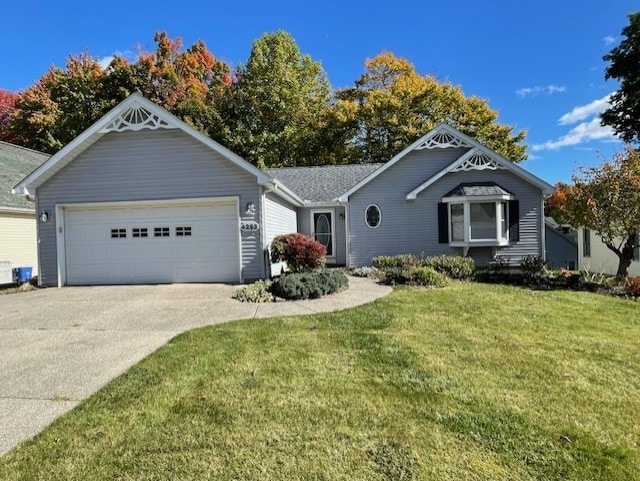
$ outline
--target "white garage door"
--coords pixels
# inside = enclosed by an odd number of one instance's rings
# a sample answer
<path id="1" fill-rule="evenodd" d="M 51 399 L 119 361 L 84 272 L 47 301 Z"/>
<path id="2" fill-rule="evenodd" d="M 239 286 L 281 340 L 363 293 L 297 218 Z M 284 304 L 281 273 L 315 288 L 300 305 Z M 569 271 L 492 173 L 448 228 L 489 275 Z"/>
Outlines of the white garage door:
<path id="1" fill-rule="evenodd" d="M 129 204 L 125 206 L 85 207 L 64 207 L 66 280 L 68 285 L 160 283 L 189 282 L 238 282 L 240 261 L 238 212 L 236 201 L 201 204 L 186 203 L 178 204 Z"/>

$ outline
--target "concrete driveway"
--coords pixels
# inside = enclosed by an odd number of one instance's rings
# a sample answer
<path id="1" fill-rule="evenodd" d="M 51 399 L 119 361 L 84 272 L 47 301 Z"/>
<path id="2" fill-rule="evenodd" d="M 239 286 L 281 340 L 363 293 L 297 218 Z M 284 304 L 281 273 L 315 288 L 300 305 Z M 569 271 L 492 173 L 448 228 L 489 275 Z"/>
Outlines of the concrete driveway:
<path id="1" fill-rule="evenodd" d="M 230 298 L 236 286 L 209 284 L 188 284 L 145 286 L 113 286 L 50 288 L 24 293 L 0 295 L 0 457 L 20 442 L 35 435 L 57 418 L 178 334 L 193 328 L 246 318 L 308 314 L 337 310 L 367 303 L 389 293 L 391 289 L 366 279 L 350 278 L 350 289 L 318 300 L 264 304 L 241 303 Z"/>

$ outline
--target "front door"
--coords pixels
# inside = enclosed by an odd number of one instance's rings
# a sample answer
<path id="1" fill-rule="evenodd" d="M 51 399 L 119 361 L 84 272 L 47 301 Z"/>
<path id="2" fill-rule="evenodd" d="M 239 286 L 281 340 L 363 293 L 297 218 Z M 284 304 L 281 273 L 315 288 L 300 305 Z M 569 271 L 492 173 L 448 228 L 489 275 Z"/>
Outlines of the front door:
<path id="1" fill-rule="evenodd" d="M 333 211 L 312 211 L 312 220 L 313 238 L 326 247 L 327 255 L 326 253 L 327 258 L 334 258 L 334 230 Z"/>

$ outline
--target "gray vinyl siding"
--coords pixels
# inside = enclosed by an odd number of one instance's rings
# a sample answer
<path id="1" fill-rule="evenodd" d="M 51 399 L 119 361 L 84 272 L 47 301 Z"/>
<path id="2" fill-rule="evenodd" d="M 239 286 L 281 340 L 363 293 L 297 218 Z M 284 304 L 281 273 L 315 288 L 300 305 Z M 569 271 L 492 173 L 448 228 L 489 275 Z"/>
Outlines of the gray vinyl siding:
<path id="1" fill-rule="evenodd" d="M 546 262 L 548 266 L 555 268 L 568 267 L 572 265 L 575 270 L 578 265 L 578 244 L 563 234 L 557 231 L 547 224 L 545 232 Z"/>
<path id="2" fill-rule="evenodd" d="M 297 232 L 297 219 L 296 208 L 272 193 L 265 194 L 265 204 L 264 208 L 265 220 L 265 239 L 267 248 L 276 236 L 286 234 Z"/>
<path id="3" fill-rule="evenodd" d="M 407 201 L 405 195 L 440 171 L 464 153 L 466 149 L 426 149 L 412 152 L 396 164 L 354 193 L 349 200 L 350 248 L 350 266 L 370 265 L 372 256 L 411 253 L 419 255 L 462 254 L 462 248 L 454 248 L 438 242 L 438 229 L 437 206 L 443 197 L 460 183 L 493 181 L 512 193 L 520 203 L 520 241 L 514 241 L 508 246 L 497 249 L 497 253 L 511 263 L 517 263 L 526 255 L 543 255 L 543 246 L 541 238 L 541 190 L 506 170 L 467 171 L 447 174 L 419 194 L 415 201 Z M 367 226 L 364 219 L 365 208 L 371 204 L 379 205 L 381 212 L 381 225 L 373 230 Z M 492 260 L 494 249 L 490 247 L 471 247 L 468 254 L 474 258 L 480 266 Z"/>
<path id="4" fill-rule="evenodd" d="M 161 129 L 107 134 L 49 180 L 37 189 L 38 211 L 47 210 L 51 217 L 49 222 L 39 225 L 40 257 L 42 263 L 40 268 L 41 282 L 45 285 L 57 285 L 57 269 L 55 205 L 69 203 L 159 200 L 187 198 L 239 196 L 239 207 L 244 218 L 244 208 L 250 201 L 259 206 L 259 188 L 255 177 L 182 131 Z M 248 279 L 265 277 L 260 233 L 242 232 L 242 277 Z"/>
<path id="5" fill-rule="evenodd" d="M 334 215 L 335 237 L 334 235 L 335 260 L 332 260 L 328 263 L 338 265 L 346 265 L 346 228 L 345 219 L 340 218 L 341 214 L 344 218 L 345 207 L 341 205 L 330 205 L 332 206 L 322 207 L 317 206 L 301 208 L 298 211 L 298 232 L 311 236 L 312 232 L 311 225 L 311 210 L 330 210 L 334 211 Z"/>

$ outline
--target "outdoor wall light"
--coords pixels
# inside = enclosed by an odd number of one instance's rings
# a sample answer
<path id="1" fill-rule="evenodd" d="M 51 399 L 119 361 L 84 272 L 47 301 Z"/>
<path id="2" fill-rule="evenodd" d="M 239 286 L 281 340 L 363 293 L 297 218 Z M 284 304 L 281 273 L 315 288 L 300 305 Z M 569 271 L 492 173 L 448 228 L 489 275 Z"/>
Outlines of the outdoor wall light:
<path id="1" fill-rule="evenodd" d="M 45 223 L 48 222 L 49 218 L 49 213 L 46 211 L 41 211 L 39 217 L 41 221 L 41 222 Z"/>
<path id="2" fill-rule="evenodd" d="M 246 206 L 246 214 L 251 215 L 255 215 L 256 213 L 256 208 L 255 203 L 251 202 L 248 202 Z"/>

